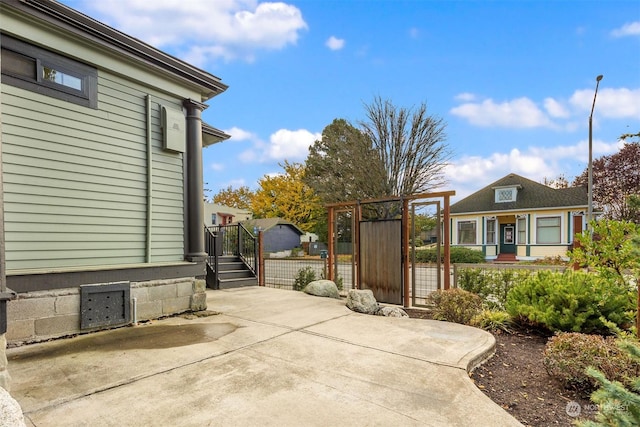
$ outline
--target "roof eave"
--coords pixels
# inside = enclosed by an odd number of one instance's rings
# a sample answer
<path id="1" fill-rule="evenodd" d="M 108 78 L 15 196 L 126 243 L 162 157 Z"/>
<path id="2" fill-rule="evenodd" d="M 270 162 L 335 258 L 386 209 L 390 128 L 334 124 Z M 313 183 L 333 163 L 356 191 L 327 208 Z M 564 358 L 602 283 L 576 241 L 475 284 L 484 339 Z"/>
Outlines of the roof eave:
<path id="1" fill-rule="evenodd" d="M 203 147 L 207 147 L 214 144 L 219 143 L 232 137 L 228 134 L 202 121 L 202 135 Z"/>
<path id="2" fill-rule="evenodd" d="M 69 30 L 80 32 L 97 42 L 115 49 L 128 56 L 142 61 L 146 64 L 173 75 L 200 87 L 202 101 L 208 100 L 225 91 L 229 87 L 217 77 L 205 71 L 191 65 L 133 37 L 127 35 L 113 28 L 56 1 L 46 0 L 0 0 L 0 3 L 5 4 L 33 15 L 35 11 L 39 12 L 41 18 L 66 24 Z"/>
<path id="3" fill-rule="evenodd" d="M 478 211 L 456 212 L 451 212 L 449 216 L 476 215 L 480 215 L 491 214 L 498 215 L 506 213 L 510 213 L 528 211 L 559 210 L 586 210 L 588 206 L 586 205 L 575 205 L 573 206 L 563 206 L 532 208 L 518 208 L 506 210 L 492 210 Z"/>

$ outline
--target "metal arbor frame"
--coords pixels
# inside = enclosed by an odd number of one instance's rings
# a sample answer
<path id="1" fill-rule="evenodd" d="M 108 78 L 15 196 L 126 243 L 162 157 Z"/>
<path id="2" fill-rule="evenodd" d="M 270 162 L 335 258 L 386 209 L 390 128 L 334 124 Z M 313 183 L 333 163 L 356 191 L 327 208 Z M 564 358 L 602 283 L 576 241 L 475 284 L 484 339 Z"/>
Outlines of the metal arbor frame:
<path id="1" fill-rule="evenodd" d="M 442 215 L 443 231 L 443 252 L 444 280 L 443 289 L 450 289 L 450 246 L 450 198 L 455 195 L 455 191 L 446 191 L 442 192 L 425 193 L 401 197 L 393 197 L 327 204 L 329 225 L 328 252 L 328 280 L 335 280 L 336 276 L 335 250 L 337 234 L 336 227 L 336 213 L 343 212 L 352 212 L 352 225 L 362 220 L 362 205 L 371 203 L 402 202 L 402 235 L 403 303 L 404 307 L 410 307 L 410 255 L 409 246 L 410 236 L 409 205 L 411 201 L 430 199 L 443 199 Z M 354 252 L 352 258 L 352 272 L 357 272 L 354 276 L 354 288 L 360 288 L 360 275 L 357 263 L 360 250 L 360 238 L 359 227 L 353 226 L 354 246 Z"/>

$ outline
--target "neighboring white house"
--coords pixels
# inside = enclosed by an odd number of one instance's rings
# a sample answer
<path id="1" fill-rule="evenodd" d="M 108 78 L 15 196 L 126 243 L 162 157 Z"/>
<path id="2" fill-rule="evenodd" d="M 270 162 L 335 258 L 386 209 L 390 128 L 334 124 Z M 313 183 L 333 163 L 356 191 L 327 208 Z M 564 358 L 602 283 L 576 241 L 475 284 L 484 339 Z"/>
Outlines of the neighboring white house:
<path id="1" fill-rule="evenodd" d="M 575 187 L 555 189 L 514 174 L 509 174 L 452 205 L 450 210 L 451 232 L 451 247 L 460 246 L 482 251 L 487 260 L 534 260 L 539 258 L 559 256 L 566 257 L 567 252 L 573 245 L 575 235 L 581 233 L 586 227 L 585 219 L 588 203 L 586 187 Z"/>
<path id="2" fill-rule="evenodd" d="M 306 232 L 306 233 L 300 236 L 301 244 L 306 243 L 318 242 L 318 235 L 314 233 Z"/>
<path id="3" fill-rule="evenodd" d="M 252 219 L 252 214 L 249 210 L 244 210 L 213 203 L 204 203 L 204 218 L 206 226 L 225 225 L 245 221 Z"/>

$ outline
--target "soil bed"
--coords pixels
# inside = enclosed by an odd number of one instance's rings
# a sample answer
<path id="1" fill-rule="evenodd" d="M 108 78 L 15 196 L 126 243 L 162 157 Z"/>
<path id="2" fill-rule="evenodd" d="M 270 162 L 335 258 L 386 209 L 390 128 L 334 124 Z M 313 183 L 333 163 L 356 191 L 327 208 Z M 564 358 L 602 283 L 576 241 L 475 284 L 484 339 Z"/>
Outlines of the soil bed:
<path id="1" fill-rule="evenodd" d="M 548 338 L 525 330 L 513 330 L 512 333 L 497 332 L 492 334 L 496 337 L 496 352 L 493 356 L 469 375 L 479 389 L 523 424 L 529 426 L 572 426 L 576 419 L 593 419 L 595 415 L 595 407 L 587 397 L 576 392 L 562 388 L 555 380 L 548 375 L 542 363 L 543 351 Z M 425 310 L 405 309 L 411 318 L 430 319 L 430 313 Z M 576 407 L 579 412 L 579 417 L 569 415 L 576 415 Z"/>

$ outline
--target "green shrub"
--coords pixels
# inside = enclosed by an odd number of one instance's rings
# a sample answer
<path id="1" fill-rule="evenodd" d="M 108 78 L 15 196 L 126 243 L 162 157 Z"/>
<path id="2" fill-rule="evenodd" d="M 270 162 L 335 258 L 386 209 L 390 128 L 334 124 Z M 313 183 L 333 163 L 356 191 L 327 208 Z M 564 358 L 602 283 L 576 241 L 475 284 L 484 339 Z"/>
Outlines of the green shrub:
<path id="1" fill-rule="evenodd" d="M 527 264 L 538 265 L 543 265 L 564 266 L 568 266 L 569 262 L 562 257 L 558 255 L 556 256 L 547 256 L 543 258 L 536 259 L 527 263 Z"/>
<path id="2" fill-rule="evenodd" d="M 298 270 L 298 271 L 294 281 L 293 289 L 297 291 L 301 291 L 311 282 L 316 280 L 316 274 L 313 268 L 308 266 Z"/>
<path id="3" fill-rule="evenodd" d="M 482 263 L 486 262 L 484 254 L 480 251 L 462 247 L 452 247 L 450 251 L 450 263 Z"/>
<path id="4" fill-rule="evenodd" d="M 419 263 L 437 263 L 437 253 L 435 248 L 431 248 L 429 249 L 424 249 L 416 250 L 415 261 Z"/>
<path id="5" fill-rule="evenodd" d="M 585 393 L 589 393 L 597 387 L 597 380 L 587 374 L 587 367 L 592 367 L 603 373 L 604 377 L 611 381 L 618 381 L 628 384 L 631 377 L 637 377 L 640 372 L 640 363 L 634 360 L 617 346 L 617 338 L 577 333 L 559 333 L 551 338 L 545 348 L 543 355 L 543 364 L 549 375 L 559 381 L 564 388 L 576 390 Z"/>
<path id="6" fill-rule="evenodd" d="M 459 288 L 478 294 L 483 300 L 486 307 L 492 309 L 504 310 L 508 293 L 513 287 L 525 281 L 532 273 L 530 270 L 518 269 L 491 269 L 469 268 L 458 268 L 456 282 Z"/>
<path id="7" fill-rule="evenodd" d="M 289 258 L 293 258 L 304 257 L 304 249 L 300 247 L 296 247 L 291 249 L 291 254 L 290 252 Z"/>
<path id="8" fill-rule="evenodd" d="M 627 386 L 618 381 L 612 381 L 606 378 L 605 374 L 589 366 L 586 373 L 595 379 L 600 387 L 591 395 L 591 399 L 598 407 L 598 412 L 595 421 L 578 422 L 579 427 L 603 427 L 636 426 L 640 425 L 640 379 L 637 375 L 631 378 Z M 628 357 L 636 363 L 640 363 L 640 348 L 637 342 L 623 341 L 618 343 L 618 347 L 626 353 Z"/>
<path id="9" fill-rule="evenodd" d="M 506 332 L 510 332 L 511 316 L 505 311 L 485 309 L 473 317 L 470 322 L 470 325 L 489 331 L 493 331 L 502 330 Z"/>
<path id="10" fill-rule="evenodd" d="M 427 303 L 433 305 L 432 313 L 434 319 L 447 321 L 464 324 L 470 324 L 471 319 L 481 311 L 482 307 L 482 300 L 478 295 L 459 289 L 451 289 L 449 290 L 439 290 L 431 293 L 427 298 Z"/>
<path id="11" fill-rule="evenodd" d="M 468 248 L 460 247 L 450 247 L 450 263 L 484 263 L 485 259 L 484 254 L 480 251 L 473 250 Z M 421 263 L 437 263 L 437 248 L 431 248 L 429 249 L 424 249 L 416 250 L 416 262 Z M 443 263 L 444 249 L 440 247 L 441 257 L 441 261 Z"/>
<path id="12" fill-rule="evenodd" d="M 610 332 L 607 322 L 611 322 L 621 329 L 631 328 L 635 306 L 635 295 L 626 288 L 595 274 L 569 271 L 562 273 L 542 271 L 529 277 L 522 283 L 512 288 L 507 297 L 506 310 L 514 319 L 553 331 L 566 331 L 592 333 L 606 333 Z"/>

